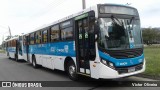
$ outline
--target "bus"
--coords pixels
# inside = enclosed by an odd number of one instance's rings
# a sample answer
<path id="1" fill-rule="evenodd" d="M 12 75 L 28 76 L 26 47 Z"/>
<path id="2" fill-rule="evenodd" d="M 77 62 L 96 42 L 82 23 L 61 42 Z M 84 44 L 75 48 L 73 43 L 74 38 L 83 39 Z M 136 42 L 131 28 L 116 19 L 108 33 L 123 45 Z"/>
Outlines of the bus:
<path id="1" fill-rule="evenodd" d="M 143 50 L 142 33 L 140 25 L 140 18 L 137 9 L 133 7 L 129 6 L 113 4 L 98 4 L 94 6 L 77 13 L 71 15 L 59 20 L 44 26 L 37 29 L 24 35 L 23 36 L 23 55 L 24 59 L 32 64 L 34 68 L 41 66 L 51 69 L 56 69 L 64 71 L 68 73 L 69 78 L 73 80 L 77 80 L 79 75 L 83 75 L 88 76 L 92 78 L 99 79 L 110 79 L 126 77 L 144 72 L 145 70 L 145 60 Z"/>
<path id="2" fill-rule="evenodd" d="M 18 37 L 11 38 L 3 42 L 3 46 L 6 48 L 4 48 L 5 52 L 9 59 L 15 59 L 16 61 L 23 60 L 23 56 L 22 47 L 23 49 L 22 42 L 22 36 L 16 36 Z"/>

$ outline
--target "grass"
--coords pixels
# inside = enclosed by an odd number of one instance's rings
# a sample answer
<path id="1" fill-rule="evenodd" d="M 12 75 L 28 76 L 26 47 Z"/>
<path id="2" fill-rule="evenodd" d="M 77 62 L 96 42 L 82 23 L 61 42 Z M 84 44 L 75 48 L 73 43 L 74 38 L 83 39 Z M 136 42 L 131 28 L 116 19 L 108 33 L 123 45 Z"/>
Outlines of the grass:
<path id="1" fill-rule="evenodd" d="M 156 77 L 160 77 L 160 47 L 154 46 L 148 46 L 144 48 L 144 53 L 146 61 L 146 72 L 145 70 L 144 74 L 149 75 Z"/>
<path id="2" fill-rule="evenodd" d="M 0 50 L 0 53 L 5 53 L 5 51 L 4 50 Z"/>

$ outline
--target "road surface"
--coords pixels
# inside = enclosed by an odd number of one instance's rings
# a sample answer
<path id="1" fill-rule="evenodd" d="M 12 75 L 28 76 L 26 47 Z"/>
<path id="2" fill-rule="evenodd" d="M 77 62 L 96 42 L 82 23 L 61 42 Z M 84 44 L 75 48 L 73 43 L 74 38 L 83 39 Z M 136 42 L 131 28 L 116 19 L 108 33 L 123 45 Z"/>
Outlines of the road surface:
<path id="1" fill-rule="evenodd" d="M 31 64 L 28 63 L 24 61 L 21 61 L 17 62 L 13 60 L 8 59 L 5 55 L 0 53 L 0 81 L 71 81 L 68 77 L 66 73 L 61 71 L 55 70 L 51 70 L 43 67 L 38 69 L 34 69 Z M 120 89 L 126 90 L 130 90 L 128 89 L 135 90 L 160 90 L 160 87 L 112 87 L 99 86 L 93 84 L 93 86 L 87 83 L 86 82 L 85 85 L 88 85 L 88 87 L 56 87 L 38 88 L 2 88 L 1 86 L 0 90 L 122 90 Z M 153 81 L 152 79 L 142 78 L 133 76 L 131 77 L 114 80 L 115 81 Z M 93 79 L 92 79 L 85 77 L 85 79 L 91 80 L 95 80 Z M 78 83 L 80 84 L 84 84 L 84 83 Z M 84 78 L 82 77 L 81 77 L 82 79 Z M 114 85 L 116 86 L 116 84 Z"/>

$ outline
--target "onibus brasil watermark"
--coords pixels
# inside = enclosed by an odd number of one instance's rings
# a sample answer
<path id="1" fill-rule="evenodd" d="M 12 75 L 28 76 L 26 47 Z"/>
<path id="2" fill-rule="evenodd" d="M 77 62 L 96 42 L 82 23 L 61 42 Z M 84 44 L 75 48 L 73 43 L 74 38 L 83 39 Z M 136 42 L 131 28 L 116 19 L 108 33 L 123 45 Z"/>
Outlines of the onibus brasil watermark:
<path id="1" fill-rule="evenodd" d="M 32 82 L 2 82 L 2 87 L 42 87 L 42 85 L 43 84 L 39 83 L 34 82 L 36 83 Z"/>

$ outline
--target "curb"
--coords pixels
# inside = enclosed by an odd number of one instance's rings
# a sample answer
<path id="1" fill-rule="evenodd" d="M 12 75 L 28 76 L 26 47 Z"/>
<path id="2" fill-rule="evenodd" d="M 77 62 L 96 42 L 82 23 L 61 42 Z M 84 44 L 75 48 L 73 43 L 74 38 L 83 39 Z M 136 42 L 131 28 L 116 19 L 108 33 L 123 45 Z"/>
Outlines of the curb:
<path id="1" fill-rule="evenodd" d="M 149 75 L 145 74 L 138 74 L 134 76 L 140 77 L 152 79 L 156 80 L 160 80 L 160 76 Z"/>

